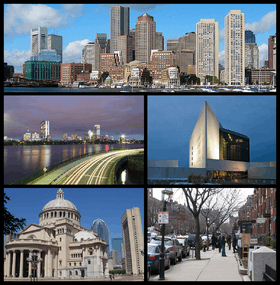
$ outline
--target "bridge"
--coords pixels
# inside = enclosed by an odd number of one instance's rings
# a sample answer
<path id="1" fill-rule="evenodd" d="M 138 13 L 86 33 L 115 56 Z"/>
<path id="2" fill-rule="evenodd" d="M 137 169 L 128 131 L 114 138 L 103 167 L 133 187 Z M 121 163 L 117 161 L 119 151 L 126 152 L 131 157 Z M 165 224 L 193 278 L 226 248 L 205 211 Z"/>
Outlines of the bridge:
<path id="1" fill-rule="evenodd" d="M 131 155 L 139 154 L 139 152 L 144 151 L 144 148 L 140 149 L 132 149 L 113 151 L 102 153 L 96 154 L 90 157 L 85 157 L 74 161 L 70 163 L 59 168 L 53 170 L 49 173 L 44 174 L 28 184 L 31 185 L 88 185 L 111 185 L 116 183 L 115 176 L 115 169 L 119 161 L 125 157 Z"/>

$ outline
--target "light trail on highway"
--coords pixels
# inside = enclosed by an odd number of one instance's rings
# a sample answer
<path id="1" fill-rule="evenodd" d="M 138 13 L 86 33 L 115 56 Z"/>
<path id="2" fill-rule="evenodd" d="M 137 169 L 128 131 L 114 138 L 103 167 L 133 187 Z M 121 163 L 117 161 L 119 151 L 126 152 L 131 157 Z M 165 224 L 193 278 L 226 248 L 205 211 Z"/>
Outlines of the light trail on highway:
<path id="1" fill-rule="evenodd" d="M 128 150 L 114 151 L 107 153 L 100 154 L 78 164 L 66 172 L 52 184 L 71 185 L 83 184 L 84 185 L 93 185 L 91 184 L 98 185 L 102 184 L 104 185 L 108 184 L 108 176 L 112 167 L 117 160 L 126 156 L 133 154 L 139 153 L 140 151 L 144 151 L 144 149 L 131 149 L 133 150 Z"/>

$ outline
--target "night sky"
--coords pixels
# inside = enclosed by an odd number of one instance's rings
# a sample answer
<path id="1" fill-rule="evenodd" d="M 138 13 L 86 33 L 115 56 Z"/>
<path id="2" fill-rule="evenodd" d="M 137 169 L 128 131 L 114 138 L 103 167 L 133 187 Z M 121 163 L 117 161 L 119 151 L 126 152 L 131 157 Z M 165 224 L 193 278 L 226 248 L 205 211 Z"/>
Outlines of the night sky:
<path id="1" fill-rule="evenodd" d="M 148 159 L 170 159 L 179 160 L 179 167 L 189 167 L 189 140 L 205 101 L 207 101 L 213 111 L 224 128 L 243 134 L 249 137 L 250 141 L 250 162 L 261 162 L 276 161 L 276 96 L 148 96 Z"/>
<path id="2" fill-rule="evenodd" d="M 4 96 L 4 135 L 16 139 L 22 139 L 23 134 L 28 130 L 32 133 L 36 132 L 40 134 L 40 122 L 46 120 L 50 122 L 50 134 L 53 139 L 62 139 L 62 133 L 66 132 L 69 138 L 73 133 L 83 137 L 89 130 L 93 130 L 95 124 L 100 125 L 101 136 L 109 135 L 114 137 L 114 139 L 118 139 L 121 133 L 124 133 L 128 139 L 144 139 L 144 96 L 81 96 L 79 95 L 71 96 L 13 96 Z"/>

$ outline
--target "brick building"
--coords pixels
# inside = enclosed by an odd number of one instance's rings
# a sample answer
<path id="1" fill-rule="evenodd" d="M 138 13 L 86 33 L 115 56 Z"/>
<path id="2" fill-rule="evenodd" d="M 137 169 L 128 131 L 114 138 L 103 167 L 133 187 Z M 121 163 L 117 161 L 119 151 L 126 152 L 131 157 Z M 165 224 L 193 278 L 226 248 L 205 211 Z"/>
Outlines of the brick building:
<path id="1" fill-rule="evenodd" d="M 68 85 L 72 83 L 77 80 L 77 75 L 83 71 L 86 72 L 90 72 L 92 69 L 92 64 L 82 63 L 62 63 L 61 65 L 60 72 L 61 72 L 60 76 L 61 84 L 64 85 Z"/>

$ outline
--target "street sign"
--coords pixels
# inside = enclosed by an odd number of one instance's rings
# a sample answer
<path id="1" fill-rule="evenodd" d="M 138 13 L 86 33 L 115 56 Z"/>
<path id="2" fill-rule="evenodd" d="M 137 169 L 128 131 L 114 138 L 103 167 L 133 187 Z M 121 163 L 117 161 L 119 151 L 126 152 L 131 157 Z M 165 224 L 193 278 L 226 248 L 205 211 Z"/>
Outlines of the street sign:
<path id="1" fill-rule="evenodd" d="M 251 238 L 250 240 L 250 244 L 258 244 L 258 239 L 256 238 Z"/>
<path id="2" fill-rule="evenodd" d="M 168 224 L 169 222 L 169 212 L 158 212 L 158 223 L 161 224 Z"/>
<path id="3" fill-rule="evenodd" d="M 257 218 L 257 221 L 255 222 L 260 223 L 265 223 L 266 219 L 267 218 Z"/>

